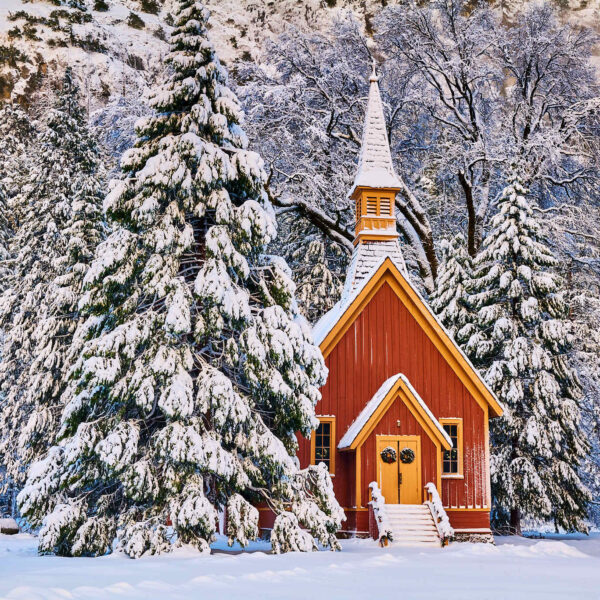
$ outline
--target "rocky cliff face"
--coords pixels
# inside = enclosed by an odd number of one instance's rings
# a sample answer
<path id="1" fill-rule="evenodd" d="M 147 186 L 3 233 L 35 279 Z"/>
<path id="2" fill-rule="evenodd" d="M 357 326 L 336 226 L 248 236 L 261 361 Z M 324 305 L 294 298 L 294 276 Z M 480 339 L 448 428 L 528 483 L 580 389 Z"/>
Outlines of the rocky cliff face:
<path id="1" fill-rule="evenodd" d="M 122 96 L 138 101 L 163 68 L 162 59 L 166 53 L 172 0 L 3 0 L 0 4 L 0 99 L 15 98 L 27 103 L 48 77 L 68 64 L 75 69 L 92 111 L 106 104 L 111 97 Z M 369 32 L 375 14 L 393 0 L 206 0 L 212 12 L 211 35 L 223 62 L 229 66 L 239 59 L 258 58 L 268 39 L 278 35 L 290 26 L 317 31 L 326 29 L 338 14 L 351 10 Z M 587 24 L 600 30 L 600 0 L 555 0 L 566 19 Z M 514 20 L 526 0 L 493 0 L 493 4 L 509 20 Z"/>

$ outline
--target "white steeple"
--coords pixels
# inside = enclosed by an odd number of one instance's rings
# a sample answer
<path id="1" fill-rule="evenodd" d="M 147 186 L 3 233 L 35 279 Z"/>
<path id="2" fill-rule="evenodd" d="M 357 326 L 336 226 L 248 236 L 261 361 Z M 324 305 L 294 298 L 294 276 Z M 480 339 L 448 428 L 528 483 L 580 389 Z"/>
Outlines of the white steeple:
<path id="1" fill-rule="evenodd" d="M 407 273 L 396 227 L 395 208 L 395 195 L 402 187 L 402 183 L 396 174 L 393 166 L 375 64 L 370 79 L 370 88 L 357 174 L 349 195 L 356 202 L 356 230 L 355 247 L 346 277 L 342 300 L 349 298 L 365 278 L 386 258 L 390 258 L 402 273 Z"/>
<path id="2" fill-rule="evenodd" d="M 394 170 L 389 144 L 386 125 L 379 88 L 375 62 L 370 79 L 370 87 L 357 173 L 352 187 L 348 195 L 352 196 L 358 187 L 381 188 L 400 188 L 401 184 Z"/>

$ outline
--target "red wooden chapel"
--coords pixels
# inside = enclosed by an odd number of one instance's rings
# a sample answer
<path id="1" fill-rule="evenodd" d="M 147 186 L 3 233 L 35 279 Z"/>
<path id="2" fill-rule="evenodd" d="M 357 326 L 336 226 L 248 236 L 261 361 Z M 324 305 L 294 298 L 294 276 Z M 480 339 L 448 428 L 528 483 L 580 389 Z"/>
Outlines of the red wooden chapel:
<path id="1" fill-rule="evenodd" d="M 356 244 L 340 301 L 314 327 L 314 337 L 325 358 L 330 373 L 316 410 L 321 424 L 310 440 L 300 438 L 299 458 L 302 467 L 323 461 L 331 472 L 336 495 L 346 514 L 345 532 L 364 535 L 369 531 L 370 482 L 376 482 L 387 505 L 420 505 L 427 499 L 426 484 L 433 483 L 457 536 L 490 535 L 489 419 L 502 415 L 502 408 L 484 381 L 439 322 L 411 282 L 405 266 L 396 230 L 395 197 L 402 186 L 392 164 L 377 76 L 372 73 L 358 172 L 349 194 L 356 206 Z"/>

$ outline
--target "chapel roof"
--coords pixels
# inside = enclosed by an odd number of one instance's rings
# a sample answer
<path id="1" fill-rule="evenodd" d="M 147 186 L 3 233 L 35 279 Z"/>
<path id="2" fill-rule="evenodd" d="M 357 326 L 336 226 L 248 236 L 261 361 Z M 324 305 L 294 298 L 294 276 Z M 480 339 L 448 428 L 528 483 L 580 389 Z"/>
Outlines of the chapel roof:
<path id="1" fill-rule="evenodd" d="M 339 335 L 356 319 L 369 295 L 385 277 L 392 277 L 402 290 L 403 302 L 410 305 L 410 310 L 433 343 L 440 351 L 452 358 L 459 377 L 464 383 L 470 382 L 474 385 L 473 393 L 490 407 L 492 416 L 501 416 L 504 410 L 495 395 L 483 378 L 431 309 L 404 271 L 388 256 L 379 257 L 373 266 L 357 285 L 314 325 L 313 338 L 326 357 Z"/>

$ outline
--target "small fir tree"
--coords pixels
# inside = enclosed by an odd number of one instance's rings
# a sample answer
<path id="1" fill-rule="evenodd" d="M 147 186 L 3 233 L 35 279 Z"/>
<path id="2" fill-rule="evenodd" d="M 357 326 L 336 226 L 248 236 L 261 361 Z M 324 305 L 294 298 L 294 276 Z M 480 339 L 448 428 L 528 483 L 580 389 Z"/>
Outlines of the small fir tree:
<path id="1" fill-rule="evenodd" d="M 565 318 L 568 312 L 562 289 L 562 281 L 555 272 L 557 261 L 542 240 L 539 225 L 526 198 L 526 191 L 515 175 L 499 200 L 499 213 L 491 220 L 491 229 L 477 258 L 472 300 L 478 308 L 478 330 L 467 343 L 467 350 L 480 367 L 485 368 L 485 378 L 504 405 L 504 416 L 492 421 L 492 480 L 496 520 L 499 525 L 509 525 L 513 533 L 520 534 L 522 518 L 552 520 L 556 526 L 569 530 L 586 530 L 584 522 L 589 493 L 580 480 L 578 468 L 589 447 L 580 430 L 580 411 L 581 387 L 568 359 L 571 342 Z"/>
<path id="2" fill-rule="evenodd" d="M 90 316 L 76 335 L 86 340 L 70 387 L 65 393 L 66 407 L 62 416 L 62 442 L 30 469 L 27 487 L 19 495 L 20 508 L 33 525 L 41 525 L 39 551 L 92 556 L 109 551 L 116 531 L 119 548 L 131 557 L 168 551 L 174 540 L 207 551 L 216 530 L 218 511 L 225 511 L 228 538 L 244 544 L 258 535 L 257 502 L 266 502 L 277 514 L 272 540 L 275 551 L 314 549 L 313 537 L 337 549 L 335 534 L 343 518 L 325 466 L 297 469 L 295 431 L 307 435 L 318 425 L 313 411 L 326 375 L 323 358 L 312 342 L 307 324 L 298 316 L 289 270 L 281 259 L 264 255 L 264 249 L 275 234 L 274 215 L 262 186 L 266 178 L 259 156 L 247 150 L 240 108 L 206 35 L 207 9 L 193 0 L 179 0 L 168 61 L 174 73 L 150 100 L 158 114 L 138 122 L 138 142 L 122 158 L 123 178 L 114 185 L 104 204 L 116 230 L 100 247 L 85 280 L 86 290 L 80 302 Z"/>
<path id="3" fill-rule="evenodd" d="M 100 240 L 101 226 L 100 166 L 97 147 L 87 127 L 85 113 L 79 105 L 78 89 L 68 68 L 54 107 L 49 112 L 45 128 L 37 139 L 29 173 L 31 180 L 13 200 L 12 205 L 17 227 L 8 245 L 9 257 L 5 264 L 10 270 L 5 291 L 0 299 L 0 326 L 5 333 L 0 374 L 2 398 L 0 405 L 0 449 L 8 478 L 16 486 L 22 485 L 27 465 L 43 454 L 53 442 L 61 412 L 59 401 L 67 375 L 77 315 L 77 302 L 86 269 Z"/>
<path id="4" fill-rule="evenodd" d="M 472 260 L 467 251 L 467 242 L 462 234 L 458 234 L 450 239 L 444 239 L 441 244 L 440 263 L 435 289 L 430 298 L 430 305 L 442 323 L 457 342 L 462 345 L 474 332 L 474 312 L 469 301 L 468 287 L 472 277 Z"/>

